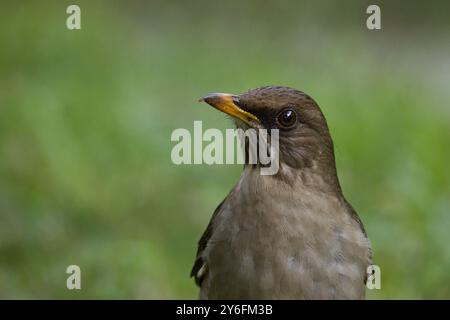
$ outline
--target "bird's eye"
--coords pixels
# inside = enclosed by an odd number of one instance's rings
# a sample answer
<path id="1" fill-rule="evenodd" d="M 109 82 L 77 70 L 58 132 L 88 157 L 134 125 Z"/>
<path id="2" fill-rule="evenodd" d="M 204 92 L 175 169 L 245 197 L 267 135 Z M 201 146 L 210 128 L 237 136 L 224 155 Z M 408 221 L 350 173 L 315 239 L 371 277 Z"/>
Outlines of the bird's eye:
<path id="1" fill-rule="evenodd" d="M 294 126 L 296 124 L 297 120 L 297 116 L 294 110 L 288 109 L 288 110 L 281 111 L 277 117 L 277 120 L 281 127 L 286 128 L 290 128 Z"/>

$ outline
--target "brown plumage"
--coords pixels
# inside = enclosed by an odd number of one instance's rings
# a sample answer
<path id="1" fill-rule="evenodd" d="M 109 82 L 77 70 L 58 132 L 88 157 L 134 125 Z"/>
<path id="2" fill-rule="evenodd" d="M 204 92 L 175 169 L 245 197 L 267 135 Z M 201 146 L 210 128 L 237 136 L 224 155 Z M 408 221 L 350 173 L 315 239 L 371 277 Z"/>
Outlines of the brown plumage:
<path id="1" fill-rule="evenodd" d="M 271 86 L 251 90 L 241 95 L 212 94 L 205 97 L 204 101 L 233 116 L 238 127 L 246 129 L 250 127 L 272 129 L 279 129 L 280 170 L 274 175 L 260 175 L 260 165 L 246 165 L 238 183 L 218 207 L 199 242 L 197 256 L 191 273 L 200 287 L 200 297 L 206 299 L 362 299 L 365 295 L 366 268 L 371 264 L 370 245 L 360 219 L 355 211 L 343 196 L 336 172 L 333 144 L 325 118 L 315 101 L 305 93 L 288 87 Z"/>

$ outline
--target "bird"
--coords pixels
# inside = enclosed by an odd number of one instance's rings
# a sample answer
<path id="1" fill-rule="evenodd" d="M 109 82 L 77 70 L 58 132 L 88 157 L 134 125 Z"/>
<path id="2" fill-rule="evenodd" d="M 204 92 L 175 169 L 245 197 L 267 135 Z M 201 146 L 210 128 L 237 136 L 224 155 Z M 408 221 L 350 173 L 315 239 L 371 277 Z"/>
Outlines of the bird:
<path id="1" fill-rule="evenodd" d="M 207 94 L 201 100 L 231 117 L 238 129 L 279 129 L 279 171 L 272 175 L 261 175 L 261 164 L 245 164 L 241 176 L 226 198 L 219 204 L 198 243 L 198 248 L 191 275 L 200 288 L 199 299 L 309 299 L 313 300 L 332 299 L 364 299 L 369 267 L 372 263 L 371 245 L 361 219 L 344 196 L 337 175 L 333 143 L 326 120 L 317 102 L 304 92 L 286 86 L 265 86 L 250 90 L 239 95 L 220 93 Z"/>

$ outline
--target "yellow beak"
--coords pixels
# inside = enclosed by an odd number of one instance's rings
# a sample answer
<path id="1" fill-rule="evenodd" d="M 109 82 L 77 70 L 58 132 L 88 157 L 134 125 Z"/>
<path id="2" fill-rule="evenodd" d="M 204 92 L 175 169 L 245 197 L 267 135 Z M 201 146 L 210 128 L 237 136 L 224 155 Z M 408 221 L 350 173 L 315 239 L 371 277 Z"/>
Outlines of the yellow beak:
<path id="1" fill-rule="evenodd" d="M 239 98 L 235 95 L 222 93 L 212 93 L 199 100 L 203 101 L 209 104 L 215 108 L 233 117 L 243 121 L 248 125 L 252 127 L 256 124 L 260 124 L 259 119 L 254 115 L 248 112 L 241 109 L 236 103 Z"/>

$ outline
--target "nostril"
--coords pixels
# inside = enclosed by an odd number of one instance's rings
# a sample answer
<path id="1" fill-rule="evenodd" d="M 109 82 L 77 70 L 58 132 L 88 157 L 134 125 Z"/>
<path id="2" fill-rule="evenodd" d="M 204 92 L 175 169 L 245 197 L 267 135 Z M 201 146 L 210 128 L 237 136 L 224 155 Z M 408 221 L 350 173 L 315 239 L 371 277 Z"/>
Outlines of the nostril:
<path id="1" fill-rule="evenodd" d="M 239 99 L 240 98 L 235 97 L 234 99 L 233 97 L 233 103 L 234 101 L 235 105 L 244 110 L 247 111 L 247 107 L 244 102 Z"/>

